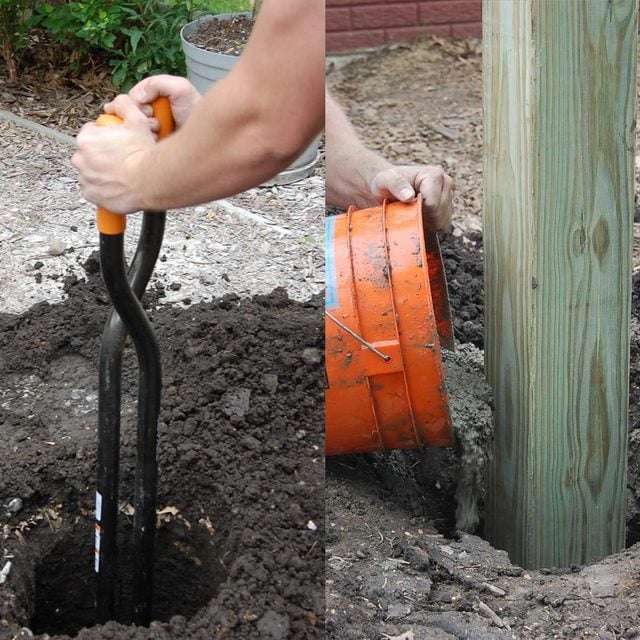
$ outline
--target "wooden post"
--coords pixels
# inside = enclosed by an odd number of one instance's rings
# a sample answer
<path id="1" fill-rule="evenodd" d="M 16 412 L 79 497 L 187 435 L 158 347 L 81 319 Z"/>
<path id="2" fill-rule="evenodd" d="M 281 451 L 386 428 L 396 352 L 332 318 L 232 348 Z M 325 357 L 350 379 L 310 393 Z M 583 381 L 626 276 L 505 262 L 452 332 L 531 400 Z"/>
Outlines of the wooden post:
<path id="1" fill-rule="evenodd" d="M 506 549 L 514 562 L 528 568 L 577 565 L 620 550 L 624 546 L 628 377 L 636 90 L 637 0 L 484 0 L 484 233 L 486 300 L 486 369 L 496 402 L 495 452 L 487 490 L 486 537 L 498 548 Z"/>

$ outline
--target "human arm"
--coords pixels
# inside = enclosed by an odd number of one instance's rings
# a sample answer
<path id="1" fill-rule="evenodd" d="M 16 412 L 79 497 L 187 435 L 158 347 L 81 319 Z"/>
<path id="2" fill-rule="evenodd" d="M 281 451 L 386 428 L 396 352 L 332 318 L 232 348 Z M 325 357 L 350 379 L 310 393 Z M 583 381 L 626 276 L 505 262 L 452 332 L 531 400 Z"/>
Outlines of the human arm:
<path id="1" fill-rule="evenodd" d="M 378 205 L 385 199 L 406 201 L 421 193 L 423 198 L 423 207 L 428 228 L 435 231 L 447 231 L 451 225 L 453 181 L 440 166 L 426 165 L 395 166 L 378 154 L 364 146 L 344 112 L 333 98 L 326 92 L 326 128 L 327 204 L 343 208 L 354 205 L 360 209 Z"/>
<path id="2" fill-rule="evenodd" d="M 124 118 L 124 127 L 100 128 L 90 123 L 79 133 L 73 163 L 78 169 L 85 196 L 94 203 L 117 212 L 126 213 L 144 209 L 163 209 L 191 205 L 229 196 L 257 185 L 286 168 L 321 130 L 324 122 L 324 31 L 318 27 L 324 23 L 324 3 L 320 0 L 264 0 L 248 44 L 233 70 L 209 90 L 175 134 L 155 145 L 146 119 L 129 96 L 120 96 L 112 103 L 115 113 Z"/>

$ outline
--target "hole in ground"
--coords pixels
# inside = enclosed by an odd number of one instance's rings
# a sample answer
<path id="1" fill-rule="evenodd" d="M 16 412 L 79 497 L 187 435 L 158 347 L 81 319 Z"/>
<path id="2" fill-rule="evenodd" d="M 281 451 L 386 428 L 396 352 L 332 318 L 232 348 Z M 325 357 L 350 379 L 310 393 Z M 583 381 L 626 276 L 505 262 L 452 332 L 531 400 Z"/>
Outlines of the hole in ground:
<path id="1" fill-rule="evenodd" d="M 92 627 L 95 623 L 94 611 L 95 583 L 93 537 L 94 521 L 84 518 L 75 525 L 63 531 L 43 533 L 41 562 L 35 564 L 35 602 L 30 627 L 35 634 L 66 635 L 73 637 L 84 627 Z M 205 527 L 198 524 L 189 527 L 180 521 L 172 521 L 157 531 L 152 620 L 166 621 L 177 614 L 189 619 L 216 595 L 219 586 L 227 576 L 221 560 L 221 534 L 210 534 Z M 124 524 L 119 532 L 118 582 L 116 589 L 116 621 L 128 625 L 133 623 L 133 609 L 131 605 L 132 540 L 132 527 Z"/>

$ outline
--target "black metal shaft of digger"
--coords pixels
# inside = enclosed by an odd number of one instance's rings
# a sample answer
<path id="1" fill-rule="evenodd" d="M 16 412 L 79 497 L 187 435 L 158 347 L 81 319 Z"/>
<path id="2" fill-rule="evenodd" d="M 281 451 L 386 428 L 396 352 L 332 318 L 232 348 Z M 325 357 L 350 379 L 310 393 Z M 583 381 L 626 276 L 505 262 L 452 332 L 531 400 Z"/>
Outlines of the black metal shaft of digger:
<path id="1" fill-rule="evenodd" d="M 104 329 L 100 361 L 99 402 L 98 485 L 96 499 L 95 569 L 97 575 L 96 618 L 99 624 L 114 618 L 117 571 L 117 536 L 122 354 L 127 334 L 131 335 L 137 352 L 139 374 L 138 389 L 138 413 L 135 481 L 134 492 L 134 559 L 132 597 L 135 623 L 145 627 L 150 624 L 153 596 L 153 575 L 156 514 L 158 447 L 158 424 L 161 390 L 161 365 L 157 341 L 140 301 L 150 277 L 162 243 L 166 212 L 145 212 L 140 236 L 131 268 L 127 274 L 124 256 L 124 235 L 127 217 L 99 208 L 97 214 L 97 223 L 100 234 L 100 256 L 102 276 L 114 307 Z M 159 97 L 153 103 L 153 113 L 159 124 L 158 138 L 162 139 L 171 134 L 175 126 L 168 97 Z M 103 114 L 95 123 L 101 126 L 118 126 L 123 122 L 117 115 Z"/>
<path id="2" fill-rule="evenodd" d="M 117 537 L 122 354 L 128 331 L 135 342 L 139 366 L 137 454 L 135 484 L 134 548 L 135 554 L 133 595 L 136 623 L 149 625 L 153 590 L 153 572 L 157 474 L 157 425 L 160 403 L 161 371 L 158 347 L 149 322 L 139 302 L 150 278 L 161 247 L 166 217 L 164 212 L 145 212 L 137 249 L 127 277 L 123 253 L 123 234 L 109 235 L 100 233 L 100 255 L 103 278 L 114 306 L 105 326 L 100 357 L 99 391 L 98 476 L 96 503 L 96 570 L 97 574 L 96 621 L 101 624 L 115 617 L 115 589 L 117 577 Z"/>

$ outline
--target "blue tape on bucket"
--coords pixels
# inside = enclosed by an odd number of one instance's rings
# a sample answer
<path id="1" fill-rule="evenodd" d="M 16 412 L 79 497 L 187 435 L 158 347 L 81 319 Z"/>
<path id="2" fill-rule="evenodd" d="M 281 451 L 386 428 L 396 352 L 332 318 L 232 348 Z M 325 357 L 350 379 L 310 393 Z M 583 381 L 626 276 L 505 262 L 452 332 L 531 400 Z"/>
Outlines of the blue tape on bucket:
<path id="1" fill-rule="evenodd" d="M 337 273 L 336 275 L 335 252 L 334 240 L 335 230 L 335 216 L 330 216 L 326 218 L 325 227 L 325 240 L 326 282 L 325 305 L 326 309 L 338 308 Z"/>

